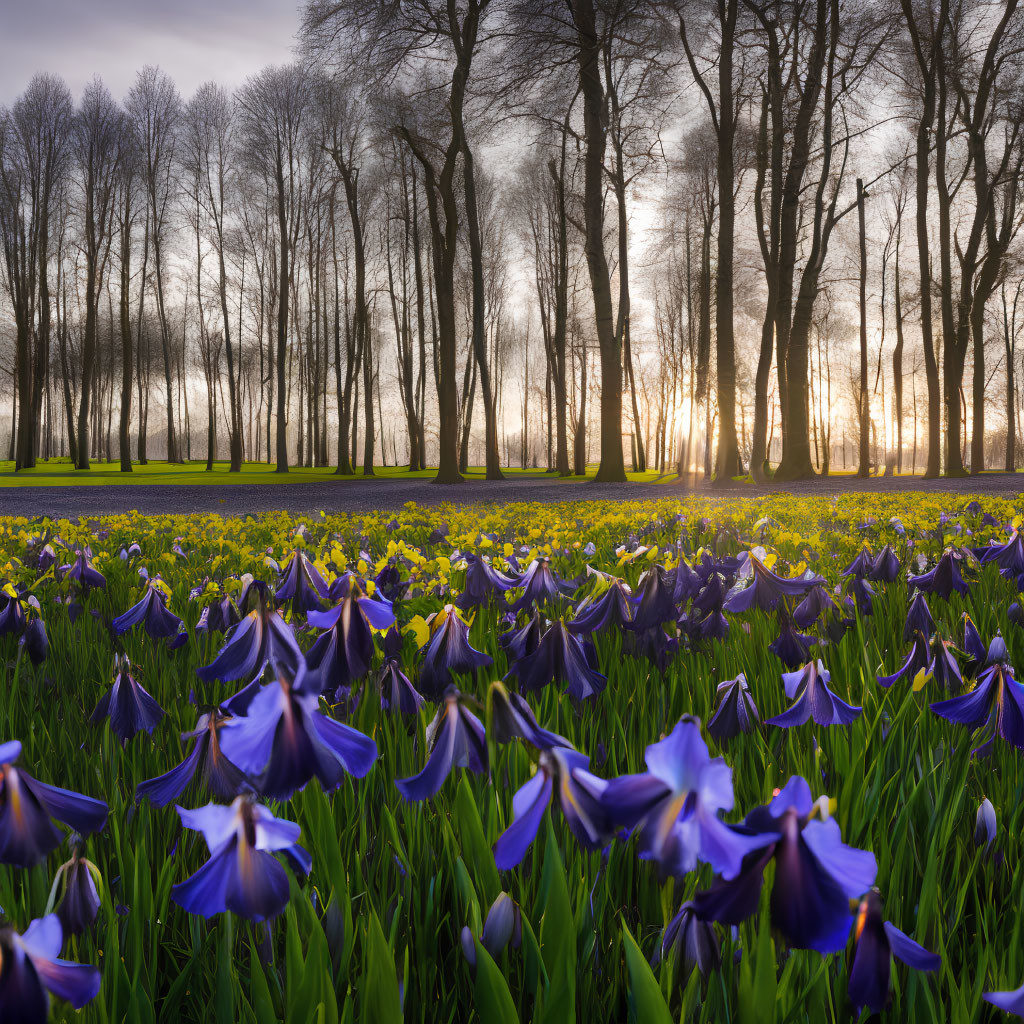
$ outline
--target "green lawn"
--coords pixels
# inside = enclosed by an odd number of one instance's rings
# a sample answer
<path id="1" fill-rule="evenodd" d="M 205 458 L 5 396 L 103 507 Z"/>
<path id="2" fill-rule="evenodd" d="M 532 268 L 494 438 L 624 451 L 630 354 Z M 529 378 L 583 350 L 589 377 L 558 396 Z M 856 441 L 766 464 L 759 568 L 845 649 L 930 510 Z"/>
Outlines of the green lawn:
<path id="1" fill-rule="evenodd" d="M 240 473 L 230 474 L 228 461 L 216 462 L 212 471 L 207 472 L 205 460 L 194 460 L 178 465 L 152 459 L 147 466 L 135 465 L 131 474 L 122 473 L 118 462 L 95 462 L 89 471 L 76 471 L 67 458 L 40 461 L 35 468 L 16 472 L 12 461 L 0 460 L 0 487 L 123 484 L 180 484 L 197 485 L 239 483 L 247 484 L 324 482 L 363 479 L 363 473 L 338 477 L 332 468 L 314 468 L 294 467 L 286 474 L 276 474 L 274 466 L 263 463 L 246 463 Z M 400 479 L 432 479 L 435 474 L 434 468 L 411 473 L 403 467 L 378 467 L 375 472 L 376 477 Z M 513 468 L 503 470 L 508 477 L 543 478 L 556 483 L 560 478 L 541 470 L 524 470 Z M 654 470 L 643 473 L 627 473 L 631 482 L 665 483 L 675 479 L 671 474 L 663 477 Z M 483 467 L 471 467 L 467 474 L 468 478 L 484 478 Z M 597 467 L 590 465 L 587 476 L 564 478 L 573 481 L 592 479 Z"/>

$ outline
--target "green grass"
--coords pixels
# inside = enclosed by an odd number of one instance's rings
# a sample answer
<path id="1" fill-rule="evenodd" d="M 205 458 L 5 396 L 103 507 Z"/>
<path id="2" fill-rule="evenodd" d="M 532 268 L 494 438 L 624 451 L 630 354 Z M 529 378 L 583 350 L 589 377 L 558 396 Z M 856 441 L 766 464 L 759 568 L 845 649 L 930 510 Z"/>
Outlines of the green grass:
<path id="1" fill-rule="evenodd" d="M 147 465 L 134 464 L 132 473 L 121 473 L 119 462 L 95 462 L 88 471 L 77 471 L 66 457 L 40 461 L 36 467 L 16 472 L 13 461 L 0 460 L 0 487 L 37 486 L 88 486 L 118 484 L 167 484 L 194 485 L 335 482 L 366 479 L 361 471 L 351 475 L 338 475 L 333 468 L 292 467 L 287 474 L 277 473 L 273 464 L 246 462 L 239 473 L 230 473 L 228 461 L 215 461 L 213 471 L 207 471 L 205 460 L 192 460 L 179 465 L 151 459 Z M 503 468 L 503 474 L 512 479 L 524 478 L 543 479 L 550 482 L 591 480 L 596 472 L 596 466 L 589 466 L 587 475 L 560 478 L 541 469 Z M 433 480 L 437 469 L 426 469 L 410 473 L 406 467 L 375 467 L 375 478 Z M 674 477 L 660 475 L 654 470 L 641 473 L 626 473 L 629 481 L 649 483 L 670 482 Z M 468 479 L 483 479 L 485 474 L 483 467 L 470 467 L 466 475 Z"/>
<path id="2" fill-rule="evenodd" d="M 65 945 L 63 956 L 101 965 L 103 990 L 79 1015 L 57 1000 L 52 1019 L 98 1024 L 116 1021 L 385 1021 L 446 1022 L 681 1021 L 834 1024 L 851 1020 L 845 994 L 850 951 L 828 956 L 786 948 L 770 928 L 767 881 L 759 912 L 723 939 L 723 966 L 707 979 L 679 977 L 672 962 L 645 968 L 679 903 L 710 882 L 709 868 L 664 881 L 630 842 L 613 841 L 606 855 L 582 852 L 559 814 L 550 812 L 527 859 L 516 870 L 498 873 L 489 847 L 511 821 L 512 796 L 533 770 L 525 745 L 492 746 L 491 778 L 456 769 L 434 800 L 406 805 L 392 781 L 422 769 L 430 710 L 409 721 L 381 712 L 376 689 L 379 653 L 348 723 L 376 739 L 381 758 L 368 775 L 326 795 L 315 781 L 273 811 L 299 824 L 314 865 L 309 879 L 295 881 L 287 910 L 266 928 L 234 917 L 192 918 L 170 900 L 170 889 L 205 861 L 205 846 L 180 828 L 175 810 L 134 804 L 135 784 L 171 768 L 184 756 L 178 734 L 193 727 L 197 712 L 188 699 L 223 700 L 238 684 L 199 684 L 194 670 L 212 660 L 221 639 L 197 633 L 173 656 L 138 630 L 114 641 L 107 624 L 141 597 L 138 565 L 117 558 L 120 545 L 139 540 L 150 572 L 160 571 L 173 592 L 168 606 L 194 628 L 201 606 L 187 595 L 200 582 L 245 572 L 272 579 L 264 558 L 286 559 L 301 521 L 310 555 L 342 550 L 353 563 L 366 543 L 375 560 L 400 539 L 428 556 L 396 610 L 403 625 L 442 606 L 443 553 L 477 548 L 485 532 L 499 535 L 483 549 L 499 557 L 504 544 L 551 547 L 557 572 L 573 578 L 589 565 L 636 583 L 649 560 L 620 561 L 614 550 L 634 532 L 642 543 L 693 556 L 702 546 L 730 552 L 761 542 L 787 567 L 806 560 L 832 584 L 863 542 L 896 544 L 906 566 L 909 552 L 887 520 L 899 514 L 918 553 L 937 556 L 943 541 L 933 533 L 939 512 L 962 509 L 968 498 L 939 495 L 853 496 L 840 499 L 626 502 L 402 512 L 398 531 L 385 530 L 393 514 L 322 518 L 114 517 L 85 525 L 55 524 L 63 537 L 89 543 L 108 582 L 73 622 L 61 597 L 69 588 L 31 570 L 21 525 L 0 519 L 0 547 L 10 580 L 33 587 L 49 629 L 51 658 L 34 670 L 11 636 L 0 636 L 7 671 L 0 692 L 0 740 L 23 740 L 22 766 L 40 779 L 108 800 L 110 822 L 85 848 L 103 874 L 101 913 L 94 931 Z M 719 751 L 733 770 L 737 819 L 797 772 L 830 797 L 846 843 L 874 852 L 887 918 L 944 959 L 937 976 L 894 965 L 891 1020 L 921 1024 L 1003 1019 L 986 1011 L 980 994 L 1024 981 L 1024 943 L 1018 917 L 1024 898 L 1024 778 L 1022 754 L 998 738 L 990 759 L 970 760 L 971 734 L 927 710 L 936 691 L 878 687 L 875 673 L 895 671 L 909 648 L 900 640 L 910 592 L 902 582 L 879 587 L 874 611 L 821 653 L 837 693 L 865 710 L 851 728 L 762 728 Z M 717 683 L 745 671 L 763 719 L 783 711 L 782 665 L 766 648 L 777 632 L 776 616 L 757 611 L 732 618 L 727 642 L 680 649 L 663 671 L 625 652 L 617 634 L 597 637 L 597 658 L 609 685 L 596 701 L 577 708 L 551 686 L 529 700 L 542 724 L 570 738 L 603 778 L 643 770 L 644 749 L 687 713 L 710 719 Z M 929 602 L 941 634 L 959 640 L 966 611 L 986 638 L 1001 628 L 1013 663 L 1024 668 L 1024 632 L 1006 618 L 1017 587 L 991 567 L 973 570 L 970 594 Z M 140 734 L 125 747 L 88 716 L 111 682 L 112 656 L 123 649 L 137 676 L 168 713 L 151 738 Z M 523 943 L 470 971 L 459 945 L 463 924 L 478 934 L 487 909 L 502 888 L 523 908 Z M 19 929 L 44 912 L 53 875 L 69 852 L 66 844 L 30 871 L 0 865 L 0 908 Z M 460 689 L 483 699 L 490 681 L 506 673 L 498 608 L 474 616 L 470 641 L 493 658 L 495 669 L 459 679 Z M 990 854 L 973 844 L 975 810 L 984 795 L 995 804 L 1000 833 Z M 414 682 L 420 658 L 407 634 L 401 663 Z M 429 549 L 426 538 L 443 517 L 452 530 L 445 544 Z M 972 545 L 1003 535 L 971 518 Z M 1005 501 L 982 499 L 1004 522 L 1021 510 Z M 206 799 L 189 790 L 179 802 L 195 807 Z M 463 573 L 453 570 L 448 585 L 459 591 Z M 170 553 L 178 537 L 188 557 Z"/>

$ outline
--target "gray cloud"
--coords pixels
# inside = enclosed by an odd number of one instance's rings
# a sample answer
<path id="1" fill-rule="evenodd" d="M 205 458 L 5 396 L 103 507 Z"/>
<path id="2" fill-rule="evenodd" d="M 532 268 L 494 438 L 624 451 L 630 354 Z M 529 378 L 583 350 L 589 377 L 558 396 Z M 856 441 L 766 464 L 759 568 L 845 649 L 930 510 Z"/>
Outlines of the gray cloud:
<path id="1" fill-rule="evenodd" d="M 263 65 L 290 61 L 299 19 L 296 0 L 64 0 L 0 0 L 0 104 L 11 104 L 37 70 L 61 74 L 77 97 L 92 75 L 99 74 L 115 96 L 122 99 L 142 65 L 154 63 L 171 75 L 186 98 L 201 82 L 212 79 L 228 87 L 237 86 Z"/>

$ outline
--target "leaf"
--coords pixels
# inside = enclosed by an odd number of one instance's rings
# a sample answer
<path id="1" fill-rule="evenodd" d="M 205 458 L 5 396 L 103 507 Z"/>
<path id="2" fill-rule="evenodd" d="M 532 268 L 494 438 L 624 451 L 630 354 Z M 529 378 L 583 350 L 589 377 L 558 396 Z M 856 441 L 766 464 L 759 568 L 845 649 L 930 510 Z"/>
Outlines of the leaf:
<path id="1" fill-rule="evenodd" d="M 377 1024 L 389 1024 L 402 1021 L 403 1017 L 393 954 L 386 940 L 376 913 L 371 910 L 365 938 L 362 975 L 359 984 L 360 1011 L 359 1019 Z"/>
<path id="2" fill-rule="evenodd" d="M 542 912 L 540 931 L 541 954 L 549 977 L 537 1018 L 542 1023 L 571 1021 L 576 1019 L 576 932 L 563 865 L 549 816 L 548 835 L 538 909 Z"/>
<path id="3" fill-rule="evenodd" d="M 741 1023 L 759 1024 L 766 1019 L 767 1008 L 774 1010 L 777 991 L 776 957 L 769 923 L 765 918 L 761 923 L 758 933 L 757 946 L 753 956 L 744 955 L 739 986 L 739 1019 Z"/>
<path id="4" fill-rule="evenodd" d="M 462 851 L 473 878 L 481 888 L 485 905 L 489 906 L 501 891 L 501 885 L 492 850 L 486 839 L 479 812 L 465 773 L 463 772 L 456 793 L 455 814 Z"/>
<path id="5" fill-rule="evenodd" d="M 475 983 L 476 1003 L 477 1011 L 483 1024 L 518 1024 L 519 1018 L 506 980 L 495 962 L 478 938 L 475 939 L 477 963 Z"/>
<path id="6" fill-rule="evenodd" d="M 625 923 L 622 923 L 622 933 L 630 982 L 629 998 L 630 1004 L 630 1019 L 638 1024 L 674 1024 L 667 1004 L 652 970 L 639 948 Z"/>

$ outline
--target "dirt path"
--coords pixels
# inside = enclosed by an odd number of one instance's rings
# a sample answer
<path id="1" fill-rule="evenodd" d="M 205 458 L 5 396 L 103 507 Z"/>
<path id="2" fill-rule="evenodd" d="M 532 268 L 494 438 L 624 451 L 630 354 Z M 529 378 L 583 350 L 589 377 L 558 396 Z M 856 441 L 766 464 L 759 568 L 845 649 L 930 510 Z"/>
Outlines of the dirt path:
<path id="1" fill-rule="evenodd" d="M 234 515 L 282 510 L 298 513 L 325 512 L 363 513 L 376 510 L 397 510 L 410 501 L 423 505 L 495 503 L 502 504 L 518 501 L 549 502 L 580 500 L 636 500 L 681 497 L 694 493 L 712 493 L 703 483 L 692 489 L 680 485 L 560 483 L 544 479 L 514 479 L 494 484 L 476 479 L 454 487 L 438 487 L 427 481 L 392 479 L 247 485 L 105 485 L 82 487 L 21 487 L 0 489 L 0 515 L 68 517 L 107 514 L 136 510 L 146 514 L 212 512 Z M 776 492 L 815 495 L 828 495 L 855 492 L 886 493 L 909 490 L 1014 496 L 1024 493 L 1024 475 L 994 473 L 961 480 L 925 480 L 909 477 L 857 480 L 846 476 L 763 489 L 740 485 L 720 493 L 744 497 Z"/>

